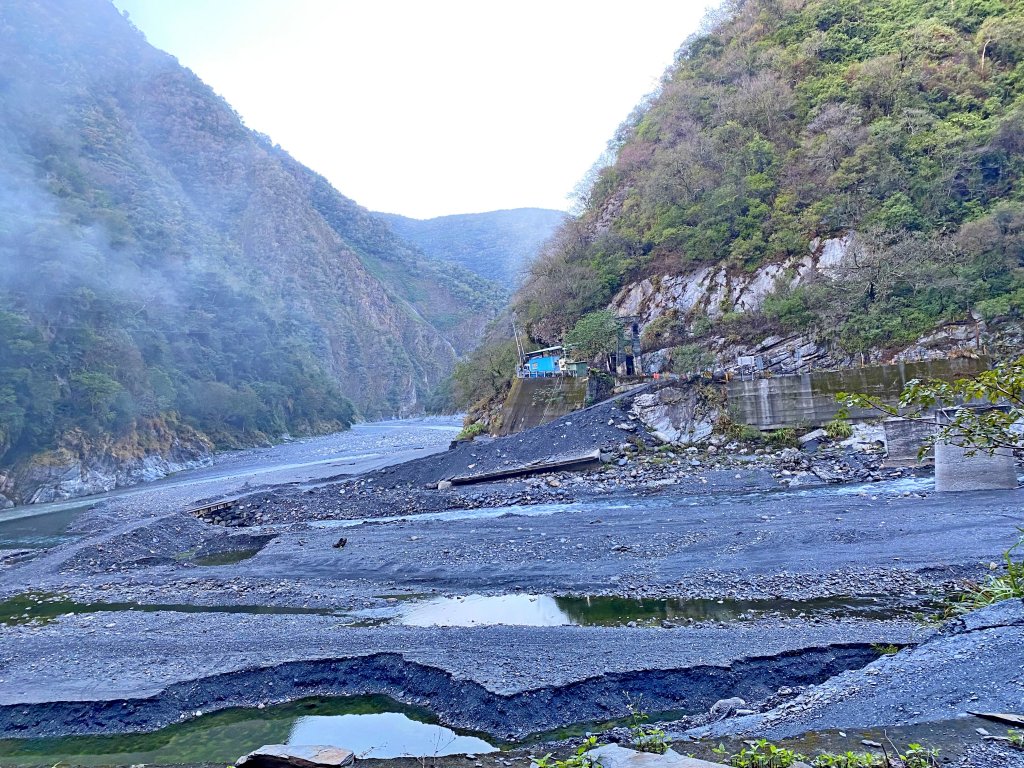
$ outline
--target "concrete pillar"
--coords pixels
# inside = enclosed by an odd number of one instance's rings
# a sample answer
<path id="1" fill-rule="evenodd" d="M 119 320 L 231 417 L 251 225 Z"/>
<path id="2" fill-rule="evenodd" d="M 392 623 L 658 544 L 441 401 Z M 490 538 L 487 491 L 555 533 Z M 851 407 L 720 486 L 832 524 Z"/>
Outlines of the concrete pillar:
<path id="1" fill-rule="evenodd" d="M 972 456 L 966 455 L 967 449 L 942 441 L 937 441 L 935 445 L 935 491 L 946 492 L 984 490 L 1013 489 L 1017 487 L 1017 477 L 1013 454 L 1008 448 L 999 448 L 992 455 L 980 450 Z"/>

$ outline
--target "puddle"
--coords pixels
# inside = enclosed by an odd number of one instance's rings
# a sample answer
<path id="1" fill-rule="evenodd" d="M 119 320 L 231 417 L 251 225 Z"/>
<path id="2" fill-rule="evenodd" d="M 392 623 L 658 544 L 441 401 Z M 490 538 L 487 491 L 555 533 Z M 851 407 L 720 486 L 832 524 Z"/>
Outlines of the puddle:
<path id="1" fill-rule="evenodd" d="M 6 513 L 0 521 L 0 549 L 42 549 L 55 546 L 69 539 L 68 529 L 73 521 L 83 512 L 89 509 L 91 505 L 80 506 L 39 514 L 21 514 L 21 509 Z"/>
<path id="2" fill-rule="evenodd" d="M 388 606 L 354 611 L 339 608 L 250 605 L 208 605 L 124 602 L 77 602 L 57 593 L 27 592 L 0 602 L 0 625 L 49 624 L 66 615 L 108 612 L 134 612 L 224 613 L 256 615 L 312 615 L 337 617 L 342 625 L 361 627 L 384 625 L 468 627 L 498 625 L 543 627 L 548 626 L 618 626 L 633 623 L 642 626 L 658 626 L 663 620 L 681 624 L 692 622 L 733 622 L 752 621 L 768 617 L 826 619 L 853 617 L 864 619 L 916 618 L 944 608 L 938 602 L 923 600 L 915 604 L 895 605 L 877 597 L 836 597 L 806 600 L 728 600 L 638 599 L 610 596 L 568 597 L 518 593 L 512 594 L 427 597 L 423 595 L 385 595 Z M 206 564 L 217 565 L 235 561 L 230 559 Z M 224 553 L 236 557 L 238 552 Z"/>
<path id="3" fill-rule="evenodd" d="M 230 550 L 193 558 L 191 562 L 198 566 L 220 566 L 234 564 L 252 558 L 261 551 L 261 548 L 252 548 L 241 550 Z"/>
<path id="4" fill-rule="evenodd" d="M 837 618 L 853 616 L 866 619 L 909 618 L 937 607 L 935 603 L 923 602 L 913 605 L 896 605 L 870 597 L 837 597 L 806 600 L 729 600 L 637 599 L 603 596 L 581 597 L 559 597 L 548 595 L 509 594 L 493 596 L 478 595 L 401 600 L 396 608 L 362 612 L 361 616 L 378 619 L 378 623 L 394 623 L 412 626 L 448 626 L 465 627 L 495 625 L 540 626 L 616 626 L 634 622 L 639 625 L 655 626 L 666 620 L 678 623 L 715 621 L 720 622 L 750 621 L 767 617 Z"/>
<path id="5" fill-rule="evenodd" d="M 52 623 L 64 615 L 136 611 L 145 612 L 222 613 L 268 615 L 303 615 L 344 616 L 342 612 L 329 608 L 312 608 L 247 605 L 221 605 L 215 606 L 180 604 L 147 604 L 131 602 L 108 602 L 82 603 L 67 599 L 63 596 L 51 593 L 29 592 L 14 597 L 0 603 L 0 625 L 41 624 Z"/>
<path id="6" fill-rule="evenodd" d="M 149 733 L 36 739 L 0 740 L 0 764 L 14 768 L 33 766 L 105 766 L 210 764 L 233 765 L 239 756 L 265 744 L 323 744 L 344 746 L 364 758 L 427 757 L 495 752 L 497 748 L 477 735 L 456 731 L 436 724 L 429 710 L 406 706 L 382 696 L 311 699 L 263 709 L 232 709 L 206 715 Z"/>
<path id="7" fill-rule="evenodd" d="M 346 528 L 369 524 L 401 522 L 440 521 L 444 522 L 453 521 L 498 518 L 506 515 L 528 517 L 553 515 L 560 512 L 583 511 L 584 507 L 579 504 L 539 504 L 535 505 L 512 505 L 500 507 L 457 510 L 449 510 L 441 512 L 409 514 L 374 518 L 365 518 L 341 520 L 325 520 L 309 522 L 311 528 Z"/>

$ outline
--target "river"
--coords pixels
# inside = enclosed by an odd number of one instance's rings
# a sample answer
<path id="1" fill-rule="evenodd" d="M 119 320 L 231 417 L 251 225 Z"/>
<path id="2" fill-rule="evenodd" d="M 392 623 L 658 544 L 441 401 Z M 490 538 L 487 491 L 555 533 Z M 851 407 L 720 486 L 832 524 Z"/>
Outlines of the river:
<path id="1" fill-rule="evenodd" d="M 333 477 L 358 474 L 445 450 L 461 427 L 461 418 L 454 416 L 436 416 L 357 424 L 347 431 L 292 441 L 268 447 L 225 452 L 216 455 L 211 466 L 184 471 L 155 482 L 116 490 L 102 494 L 46 504 L 20 506 L 0 512 L 0 549 L 45 547 L 55 544 L 77 514 L 107 500 L 116 498 L 130 502 L 136 508 L 196 505 L 205 499 L 247 492 L 262 486 L 289 484 L 315 484 Z"/>

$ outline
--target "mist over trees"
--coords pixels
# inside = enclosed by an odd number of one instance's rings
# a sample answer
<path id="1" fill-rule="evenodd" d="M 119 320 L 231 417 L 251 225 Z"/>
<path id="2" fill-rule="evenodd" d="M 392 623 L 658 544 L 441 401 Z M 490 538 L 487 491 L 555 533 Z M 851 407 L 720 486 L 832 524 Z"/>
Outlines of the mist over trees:
<path id="1" fill-rule="evenodd" d="M 339 193 L 268 139 L 247 129 L 229 106 L 172 57 L 156 50 L 105 0 L 29 0 L 0 6 L 0 466 L 65 443 L 139 434 L 148 425 L 199 430 L 220 446 L 246 444 L 287 433 L 304 434 L 345 427 L 358 414 L 367 418 L 416 412 L 462 352 L 471 347 L 505 298 L 503 290 L 456 266 L 439 267 L 396 238 L 387 225 Z"/>
<path id="2" fill-rule="evenodd" d="M 456 263 L 484 278 L 504 287 L 511 292 L 520 285 L 542 245 L 566 218 L 566 213 L 549 209 L 521 208 L 480 213 L 451 215 L 422 220 L 391 214 L 379 214 L 404 239 L 416 245 L 432 258 Z"/>

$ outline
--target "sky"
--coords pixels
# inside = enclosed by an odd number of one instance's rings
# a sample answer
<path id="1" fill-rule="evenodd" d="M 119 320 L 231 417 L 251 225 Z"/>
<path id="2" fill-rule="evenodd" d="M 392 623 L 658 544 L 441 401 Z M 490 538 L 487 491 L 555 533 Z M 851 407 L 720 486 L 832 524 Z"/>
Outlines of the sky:
<path id="1" fill-rule="evenodd" d="M 339 191 L 371 209 L 419 218 L 521 207 L 569 208 L 571 192 L 605 149 L 608 139 L 644 95 L 654 90 L 680 45 L 696 30 L 713 0 L 471 0 L 113 0 L 154 45 L 174 55 L 230 103 L 250 128 L 266 134 L 301 162 L 325 176 Z"/>

